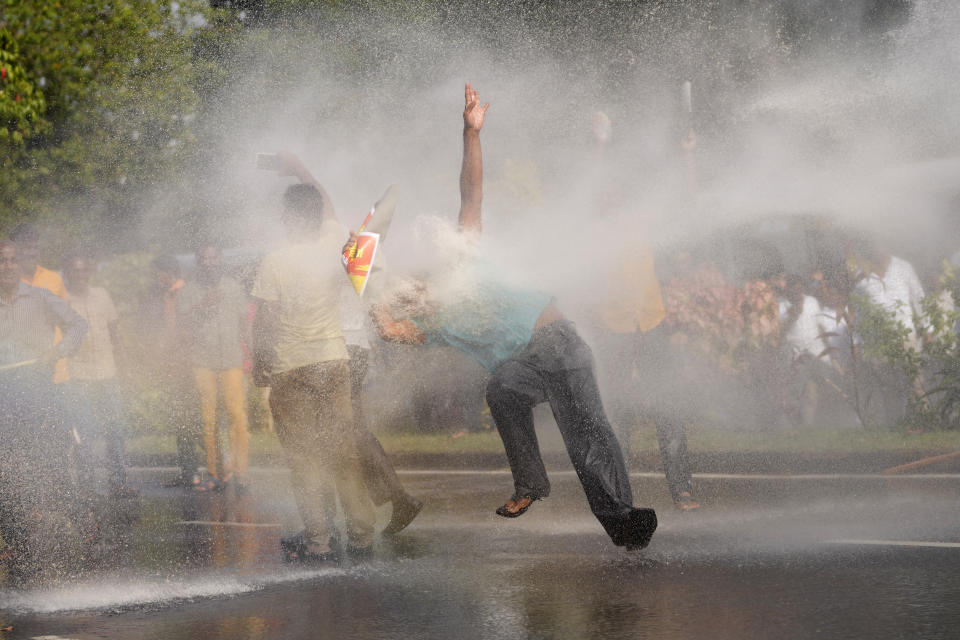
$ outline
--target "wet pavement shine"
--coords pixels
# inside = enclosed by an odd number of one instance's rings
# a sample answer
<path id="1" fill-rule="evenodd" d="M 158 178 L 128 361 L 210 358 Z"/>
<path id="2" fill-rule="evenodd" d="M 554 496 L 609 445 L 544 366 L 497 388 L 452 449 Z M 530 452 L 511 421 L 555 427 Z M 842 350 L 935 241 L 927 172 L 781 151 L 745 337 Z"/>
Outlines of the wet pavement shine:
<path id="1" fill-rule="evenodd" d="M 278 538 L 299 528 L 285 472 L 261 468 L 254 473 L 250 492 L 201 495 L 159 487 L 169 472 L 140 469 L 133 474 L 141 498 L 123 501 L 105 522 L 97 564 L 22 590 L 0 587 L 0 638 L 123 638 L 127 639 L 424 638 L 960 638 L 960 475 L 885 477 L 875 476 L 697 476 L 694 481 L 704 507 L 684 514 L 671 508 L 662 476 L 634 474 L 635 502 L 657 507 L 661 525 L 648 549 L 634 553 L 612 546 L 591 514 L 573 473 L 552 473 L 553 494 L 516 520 L 497 517 L 492 511 L 511 493 L 509 473 L 493 471 L 410 471 L 400 476 L 409 491 L 427 503 L 411 527 L 393 538 L 379 538 L 373 559 L 318 566 L 284 564 L 279 551 Z M 390 518 L 388 505 L 377 512 L 380 527 Z"/>

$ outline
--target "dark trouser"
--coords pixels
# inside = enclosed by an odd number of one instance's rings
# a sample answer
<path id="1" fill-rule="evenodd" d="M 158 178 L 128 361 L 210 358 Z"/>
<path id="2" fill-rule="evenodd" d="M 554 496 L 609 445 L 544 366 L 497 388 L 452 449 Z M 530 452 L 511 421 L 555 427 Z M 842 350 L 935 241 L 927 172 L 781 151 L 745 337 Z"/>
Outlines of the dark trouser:
<path id="1" fill-rule="evenodd" d="M 64 384 L 76 407 L 85 409 L 78 423 L 82 444 L 81 450 L 84 460 L 80 461 L 81 468 L 87 467 L 90 473 L 100 467 L 93 455 L 93 444 L 96 439 L 103 438 L 106 449 L 106 468 L 109 489 L 118 489 L 126 483 L 124 456 L 125 452 L 125 415 L 121 393 L 116 378 L 104 380 L 70 380 Z"/>
<path id="2" fill-rule="evenodd" d="M 83 523 L 90 504 L 87 496 L 71 479 L 68 455 L 72 439 L 67 428 L 68 416 L 63 394 L 52 382 L 50 371 L 26 369 L 0 373 L 0 534 L 14 558 L 14 571 L 30 573 L 40 568 L 65 546 L 77 529 L 70 523 Z"/>
<path id="3" fill-rule="evenodd" d="M 514 480 L 516 496 L 537 498 L 549 495 L 550 486 L 541 456 L 534 428 L 533 409 L 538 403 L 549 402 L 569 455 L 586 494 L 591 510 L 611 537 L 615 537 L 625 517 L 633 508 L 631 490 L 620 447 L 605 415 L 594 374 L 592 352 L 569 321 L 558 321 L 536 330 L 524 351 L 502 363 L 494 370 L 487 387 L 487 402 L 505 447 Z"/>
<path id="4" fill-rule="evenodd" d="M 199 399 L 192 372 L 186 368 L 160 376 L 159 383 L 163 394 L 162 399 L 164 403 L 169 423 L 176 436 L 178 465 L 183 479 L 189 482 L 197 472 L 201 457 L 201 428 L 198 409 Z"/>
<path id="5" fill-rule="evenodd" d="M 350 384 L 351 402 L 353 407 L 356 433 L 356 442 L 364 480 L 373 503 L 379 506 L 404 494 L 404 490 L 388 457 L 379 441 L 369 430 L 362 408 L 362 390 L 369 364 L 369 350 L 355 345 L 347 345 L 350 359 Z"/>
<path id="6" fill-rule="evenodd" d="M 686 423 L 690 420 L 689 399 L 690 387 L 684 385 L 684 377 L 676 370 L 683 362 L 672 353 L 666 334 L 660 326 L 646 333 L 607 334 L 601 339 L 600 349 L 603 372 L 604 396 L 608 401 L 617 434 L 629 460 L 632 431 L 641 419 L 649 420 L 655 425 L 662 462 L 671 496 L 676 501 L 682 493 L 692 491 L 690 470 L 687 449 Z"/>

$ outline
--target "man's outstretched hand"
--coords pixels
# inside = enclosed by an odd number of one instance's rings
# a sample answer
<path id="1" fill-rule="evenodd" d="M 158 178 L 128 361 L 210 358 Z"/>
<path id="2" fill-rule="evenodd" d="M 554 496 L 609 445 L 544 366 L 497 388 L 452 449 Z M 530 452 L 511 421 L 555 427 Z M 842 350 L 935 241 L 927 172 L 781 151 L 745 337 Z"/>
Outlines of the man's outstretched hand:
<path id="1" fill-rule="evenodd" d="M 474 131 L 479 132 L 482 128 L 486 110 L 490 107 L 490 102 L 480 105 L 478 92 L 468 83 L 465 86 L 464 129 L 466 131 Z"/>

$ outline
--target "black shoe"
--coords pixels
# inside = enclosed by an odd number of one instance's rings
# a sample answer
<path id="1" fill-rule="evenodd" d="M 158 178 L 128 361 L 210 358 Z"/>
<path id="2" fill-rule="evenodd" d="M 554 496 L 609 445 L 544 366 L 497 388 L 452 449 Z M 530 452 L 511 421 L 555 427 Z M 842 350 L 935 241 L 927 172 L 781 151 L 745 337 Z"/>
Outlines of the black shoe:
<path id="1" fill-rule="evenodd" d="M 385 535 L 392 535 L 398 533 L 409 525 L 415 518 L 423 508 L 423 503 L 415 498 L 406 494 L 393 502 L 393 507 L 391 520 L 382 532 Z"/>
<path id="2" fill-rule="evenodd" d="M 643 549 L 648 546 L 658 524 L 656 515 L 654 510 L 649 508 L 634 508 L 626 517 L 624 527 L 622 544 L 629 552 Z"/>
<path id="3" fill-rule="evenodd" d="M 302 532 L 295 535 L 283 538 L 280 542 L 285 561 L 291 563 L 297 562 L 309 564 L 316 564 L 328 562 L 339 562 L 341 553 L 334 547 L 329 545 L 321 551 L 320 546 L 309 538 L 307 532 Z"/>

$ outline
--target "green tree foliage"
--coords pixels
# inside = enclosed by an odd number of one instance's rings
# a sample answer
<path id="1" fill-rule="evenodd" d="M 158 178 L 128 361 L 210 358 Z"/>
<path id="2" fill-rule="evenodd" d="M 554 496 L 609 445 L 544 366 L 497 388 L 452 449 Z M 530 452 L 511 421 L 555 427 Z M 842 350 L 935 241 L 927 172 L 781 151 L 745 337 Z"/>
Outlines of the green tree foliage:
<path id="1" fill-rule="evenodd" d="M 211 12 L 201 0 L 184 0 L 169 3 L 127 0 L 59 0 L 52 2 L 0 1 L 0 140 L 0 225 L 8 227 L 20 218 L 53 217 L 75 221 L 79 231 L 124 217 L 134 200 L 174 177 L 196 139 L 190 126 L 200 105 L 197 88 L 199 68 L 194 59 L 193 34 L 207 25 Z"/>
<path id="2" fill-rule="evenodd" d="M 914 318 L 917 335 L 921 338 L 919 351 L 909 344 L 910 331 L 892 310 L 873 303 L 861 294 L 851 295 L 851 305 L 856 312 L 845 316 L 861 338 L 861 344 L 854 354 L 855 368 L 850 377 L 854 390 L 855 408 L 865 425 L 876 421 L 867 407 L 870 403 L 870 385 L 868 372 L 871 364 L 900 371 L 911 385 L 913 393 L 901 425 L 912 428 L 960 429 L 960 341 L 957 330 L 960 325 L 960 313 L 954 307 L 954 300 L 960 300 L 960 281 L 954 268 L 944 263 L 939 292 L 926 295 L 921 301 L 921 315 Z"/>

